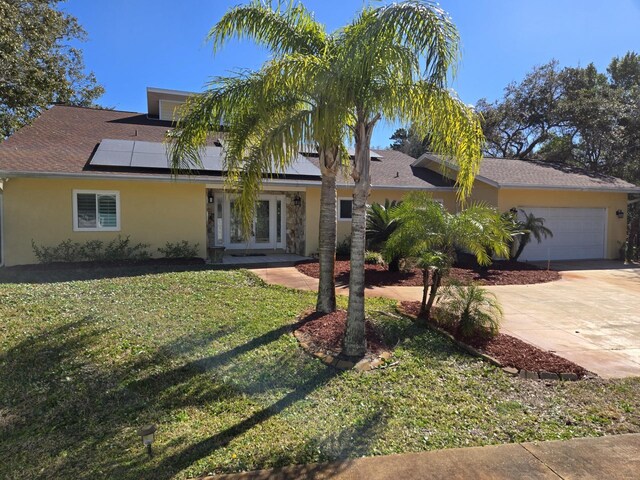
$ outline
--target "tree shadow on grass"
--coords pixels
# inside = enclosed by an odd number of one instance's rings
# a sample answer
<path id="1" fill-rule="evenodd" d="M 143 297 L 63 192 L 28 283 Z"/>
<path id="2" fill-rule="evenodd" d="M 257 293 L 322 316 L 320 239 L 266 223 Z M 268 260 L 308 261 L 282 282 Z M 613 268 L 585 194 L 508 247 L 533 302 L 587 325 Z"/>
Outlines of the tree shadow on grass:
<path id="1" fill-rule="evenodd" d="M 327 367 L 272 404 L 257 411 L 242 421 L 207 438 L 184 448 L 179 452 L 164 459 L 151 471 L 145 471 L 150 477 L 158 480 L 171 478 L 177 473 L 187 468 L 194 463 L 203 458 L 208 456 L 217 450 L 225 447 L 234 439 L 246 433 L 258 425 L 279 414 L 297 402 L 306 398 L 309 394 L 325 385 L 331 380 L 339 375 L 340 371 Z"/>

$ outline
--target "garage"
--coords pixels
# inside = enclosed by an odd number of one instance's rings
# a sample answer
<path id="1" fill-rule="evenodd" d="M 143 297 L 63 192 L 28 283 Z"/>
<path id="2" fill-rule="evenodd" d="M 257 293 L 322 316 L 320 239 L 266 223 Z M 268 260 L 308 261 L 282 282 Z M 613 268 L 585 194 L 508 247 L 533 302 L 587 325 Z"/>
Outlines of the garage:
<path id="1" fill-rule="evenodd" d="M 527 261 L 554 260 L 599 259 L 606 257 L 605 249 L 606 239 L 606 208 L 569 208 L 529 207 L 525 206 L 518 208 L 545 219 L 545 226 L 552 231 L 553 237 L 544 239 L 540 244 L 534 238 L 525 248 L 520 259 Z"/>

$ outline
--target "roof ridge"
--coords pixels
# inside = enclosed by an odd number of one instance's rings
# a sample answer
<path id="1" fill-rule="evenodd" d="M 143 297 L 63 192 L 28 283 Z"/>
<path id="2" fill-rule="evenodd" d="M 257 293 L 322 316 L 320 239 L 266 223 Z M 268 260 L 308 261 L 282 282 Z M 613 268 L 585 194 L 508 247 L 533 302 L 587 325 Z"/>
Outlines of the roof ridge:
<path id="1" fill-rule="evenodd" d="M 131 113 L 139 115 L 143 115 L 147 116 L 147 114 L 143 112 L 139 112 L 130 110 L 121 110 L 113 108 L 97 107 L 77 105 L 72 105 L 61 103 L 53 103 L 51 107 L 44 109 L 47 111 L 57 107 L 72 108 L 87 110 L 95 111 L 99 111 L 121 113 Z"/>

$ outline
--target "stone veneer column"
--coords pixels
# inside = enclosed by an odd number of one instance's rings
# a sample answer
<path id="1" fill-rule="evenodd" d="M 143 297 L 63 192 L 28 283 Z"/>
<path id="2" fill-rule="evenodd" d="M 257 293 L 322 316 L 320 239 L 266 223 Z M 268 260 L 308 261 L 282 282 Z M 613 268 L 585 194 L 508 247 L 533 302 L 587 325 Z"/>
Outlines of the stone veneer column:
<path id="1" fill-rule="evenodd" d="M 286 252 L 300 255 L 304 255 L 305 251 L 305 209 L 306 201 L 304 192 L 286 192 Z M 301 205 L 298 207 L 294 205 L 294 198 L 297 193 L 301 199 Z"/>

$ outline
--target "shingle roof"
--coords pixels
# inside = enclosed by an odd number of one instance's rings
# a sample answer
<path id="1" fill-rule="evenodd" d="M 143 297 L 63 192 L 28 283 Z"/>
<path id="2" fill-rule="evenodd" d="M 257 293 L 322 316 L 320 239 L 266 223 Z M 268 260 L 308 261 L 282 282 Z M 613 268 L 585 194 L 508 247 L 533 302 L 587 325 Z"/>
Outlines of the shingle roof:
<path id="1" fill-rule="evenodd" d="M 540 161 L 496 158 L 489 157 L 482 160 L 479 173 L 477 179 L 501 188 L 563 189 L 635 192 L 640 193 L 640 187 L 615 177 L 593 173 L 566 165 Z M 441 160 L 438 156 L 431 154 L 426 154 L 415 164 L 426 165 L 430 159 L 440 164 Z"/>
<path id="2" fill-rule="evenodd" d="M 172 123 L 151 119 L 141 113 L 62 106 L 54 106 L 41 114 L 32 124 L 21 129 L 0 145 L 0 172 L 76 174 L 90 173 L 94 175 L 105 174 L 131 174 L 149 176 L 160 173 L 141 169 L 120 169 L 92 166 L 89 162 L 103 139 L 162 142 Z M 392 150 L 381 150 L 382 160 L 372 160 L 371 172 L 373 186 L 428 188 L 452 187 L 452 183 L 437 173 L 425 168 L 411 166 L 414 158 Z M 343 184 L 350 185 L 349 179 L 345 178 Z M 317 167 L 317 159 L 309 158 Z"/>
<path id="3" fill-rule="evenodd" d="M 567 165 L 536 161 L 529 161 L 513 159 L 486 158 L 481 162 L 480 176 L 497 183 L 500 187 L 545 188 L 566 188 L 604 190 L 622 190 L 627 189 L 640 191 L 639 187 L 618 178 L 600 174 L 596 174 Z"/>

